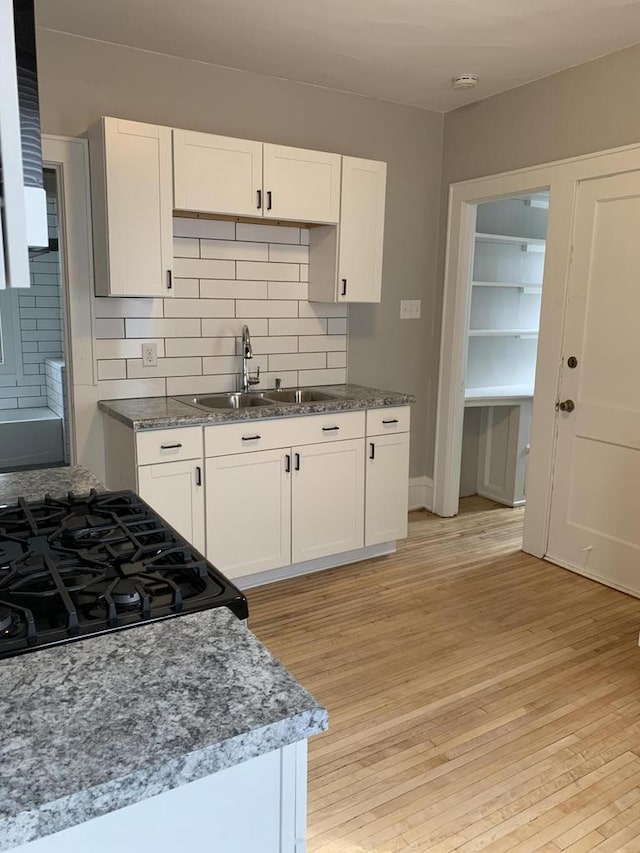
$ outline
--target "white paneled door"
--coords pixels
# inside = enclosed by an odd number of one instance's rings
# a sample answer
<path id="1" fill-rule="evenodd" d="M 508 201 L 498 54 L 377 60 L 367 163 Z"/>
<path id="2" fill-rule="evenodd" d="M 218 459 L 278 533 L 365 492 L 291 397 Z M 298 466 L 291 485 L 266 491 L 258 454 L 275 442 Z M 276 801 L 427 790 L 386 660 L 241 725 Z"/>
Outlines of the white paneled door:
<path id="1" fill-rule="evenodd" d="M 582 182 L 578 187 L 573 243 L 573 258 L 570 270 L 557 429 L 557 441 L 547 558 L 610 585 L 640 596 L 640 383 L 637 372 L 640 361 L 640 337 L 637 332 L 640 312 L 640 171 Z"/>

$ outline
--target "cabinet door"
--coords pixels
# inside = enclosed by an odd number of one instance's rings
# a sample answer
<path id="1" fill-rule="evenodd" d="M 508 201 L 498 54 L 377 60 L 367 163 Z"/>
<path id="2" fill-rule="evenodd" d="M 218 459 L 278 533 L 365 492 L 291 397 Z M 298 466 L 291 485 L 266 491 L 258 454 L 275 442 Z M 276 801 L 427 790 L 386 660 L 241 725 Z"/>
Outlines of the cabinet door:
<path id="1" fill-rule="evenodd" d="M 205 549 L 204 504 L 204 491 L 202 485 L 202 466 L 196 459 L 143 466 L 138 467 L 138 493 L 142 498 L 197 549 L 203 554 Z"/>
<path id="2" fill-rule="evenodd" d="M 104 117 L 102 127 L 104 193 L 103 202 L 106 206 L 106 281 L 101 288 L 97 275 L 97 292 L 101 295 L 142 296 L 172 296 L 171 279 L 173 265 L 172 226 L 173 209 L 171 132 L 168 128 Z M 92 171 L 100 169 L 100 163 L 92 159 Z M 103 223 L 96 223 L 98 230 Z"/>
<path id="3" fill-rule="evenodd" d="M 381 302 L 381 296 L 386 182 L 386 163 L 343 156 L 339 252 L 338 300 L 349 302 Z"/>
<path id="4" fill-rule="evenodd" d="M 206 460 L 206 500 L 207 556 L 213 564 L 231 578 L 290 565 L 291 498 L 290 451 L 272 450 L 210 458 Z"/>
<path id="5" fill-rule="evenodd" d="M 406 538 L 408 525 L 409 457 L 409 433 L 376 436 L 367 439 L 366 487 L 365 502 L 365 545 L 369 546 Z"/>
<path id="6" fill-rule="evenodd" d="M 293 448 L 294 461 L 292 503 L 292 563 L 302 562 L 341 552 L 362 548 L 364 541 L 364 466 L 363 439 L 355 439 L 318 445 L 297 447 Z"/>
<path id="7" fill-rule="evenodd" d="M 181 210 L 227 214 L 262 216 L 262 143 L 252 141 L 174 129 L 173 134 L 174 189 L 175 207 Z"/>
<path id="8" fill-rule="evenodd" d="M 268 144 L 264 143 L 264 213 L 265 217 L 307 222 L 338 223 L 340 214 L 340 177 L 341 159 L 340 155 Z"/>

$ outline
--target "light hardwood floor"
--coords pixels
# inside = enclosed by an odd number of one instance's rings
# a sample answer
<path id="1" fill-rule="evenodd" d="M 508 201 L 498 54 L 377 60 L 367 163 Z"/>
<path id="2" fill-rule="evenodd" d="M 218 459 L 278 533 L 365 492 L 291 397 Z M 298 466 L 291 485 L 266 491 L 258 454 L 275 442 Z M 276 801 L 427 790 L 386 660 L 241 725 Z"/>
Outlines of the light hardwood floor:
<path id="1" fill-rule="evenodd" d="M 444 520 L 424 512 L 411 514 L 410 537 L 396 555 L 275 584 L 249 593 L 252 629 L 330 711 L 330 730 L 310 742 L 309 853 L 360 853 L 510 851 L 640 851 L 640 651 L 637 646 L 640 602 L 520 552 L 523 513 L 476 498 L 464 500 L 460 517 Z"/>

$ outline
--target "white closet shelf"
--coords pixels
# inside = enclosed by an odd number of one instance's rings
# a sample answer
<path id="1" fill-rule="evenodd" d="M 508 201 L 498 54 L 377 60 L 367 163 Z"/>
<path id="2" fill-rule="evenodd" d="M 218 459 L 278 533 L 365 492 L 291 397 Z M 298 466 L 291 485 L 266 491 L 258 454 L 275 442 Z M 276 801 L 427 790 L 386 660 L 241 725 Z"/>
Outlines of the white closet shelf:
<path id="1" fill-rule="evenodd" d="M 538 330 L 534 329 L 470 329 L 468 333 L 469 337 L 515 337 L 538 338 Z"/>
<path id="2" fill-rule="evenodd" d="M 523 291 L 528 291 L 532 293 L 541 293 L 542 289 L 542 285 L 533 283 L 503 282 L 479 281 L 472 281 L 472 287 L 504 288 L 511 289 L 519 289 Z"/>
<path id="3" fill-rule="evenodd" d="M 497 405 L 510 405 L 533 397 L 534 390 L 532 385 L 505 385 L 501 386 L 491 386 L 469 389 L 465 389 L 465 404 L 470 407 L 477 406 L 486 405 L 490 403 Z"/>
<path id="4" fill-rule="evenodd" d="M 476 241 L 485 242 L 520 245 L 529 251 L 535 251 L 544 252 L 546 245 L 546 240 L 544 239 L 519 236 L 505 235 L 476 232 L 475 237 Z"/>

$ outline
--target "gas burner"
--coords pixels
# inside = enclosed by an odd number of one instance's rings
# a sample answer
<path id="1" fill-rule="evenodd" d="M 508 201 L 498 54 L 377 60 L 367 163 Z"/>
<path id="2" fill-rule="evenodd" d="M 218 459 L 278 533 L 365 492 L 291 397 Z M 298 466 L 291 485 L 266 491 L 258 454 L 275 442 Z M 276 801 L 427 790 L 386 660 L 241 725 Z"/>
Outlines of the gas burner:
<path id="1" fill-rule="evenodd" d="M 13 620 L 13 613 L 9 609 L 5 607 L 0 605 L 0 635 L 7 634 L 8 630 L 11 628 Z"/>
<path id="2" fill-rule="evenodd" d="M 40 502 L 19 501 L 15 506 L 0 507 L 0 659 L 39 647 L 62 643 L 108 631 L 131 627 L 151 620 L 162 619 L 225 605 L 240 618 L 247 618 L 246 598 L 144 502 L 132 492 L 92 493 L 58 499 L 47 496 Z"/>

